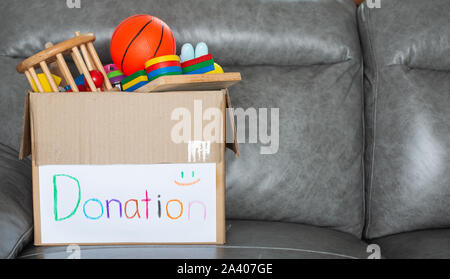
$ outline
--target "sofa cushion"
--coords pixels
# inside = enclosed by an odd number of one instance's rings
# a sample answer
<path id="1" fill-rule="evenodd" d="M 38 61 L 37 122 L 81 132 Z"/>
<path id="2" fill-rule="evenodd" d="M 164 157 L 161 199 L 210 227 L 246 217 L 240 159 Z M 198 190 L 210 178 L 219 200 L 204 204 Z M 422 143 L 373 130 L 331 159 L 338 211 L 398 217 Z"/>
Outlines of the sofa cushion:
<path id="1" fill-rule="evenodd" d="M 20 252 L 24 245 L 28 244 L 32 237 L 33 227 L 32 202 L 31 169 L 29 160 L 19 161 L 17 152 L 0 143 L 0 237 L 0 258 L 13 258 Z"/>
<path id="2" fill-rule="evenodd" d="M 370 9 L 365 2 L 360 8 L 359 18 L 363 28 L 362 35 L 369 31 L 372 49 L 376 56 L 378 66 L 399 65 L 403 65 L 412 68 L 449 71 L 450 67 L 450 60 L 448 56 L 450 52 L 450 38 L 448 1 L 444 0 L 431 0 L 427 1 L 413 0 L 402 0 L 398 1 L 385 1 L 380 9 L 374 8 Z M 368 47 L 367 43 L 364 44 Z"/>
<path id="3" fill-rule="evenodd" d="M 377 243 L 380 247 L 381 256 L 391 259 L 450 259 L 450 229 L 437 229 L 433 230 L 427 230 L 396 234 L 373 240 L 371 243 Z"/>
<path id="4" fill-rule="evenodd" d="M 365 3 L 359 9 L 360 34 L 364 50 L 365 66 L 365 80 L 366 158 L 367 220 L 365 236 L 369 238 L 376 238 L 391 234 L 421 229 L 447 227 L 450 225 L 450 42 L 450 1 L 444 0 L 423 1 L 419 0 L 382 1 L 382 9 L 369 9 Z"/>
<path id="5" fill-rule="evenodd" d="M 131 15 L 146 13 L 160 18 L 170 26 L 178 43 L 179 51 L 182 43 L 191 43 L 206 42 L 219 64 L 226 65 L 238 64 L 243 65 L 266 64 L 293 65 L 307 65 L 321 63 L 334 63 L 350 59 L 355 54 L 348 50 L 358 48 L 358 41 L 354 39 L 353 31 L 356 20 L 354 16 L 355 6 L 351 0 L 300 0 L 296 1 L 238 0 L 217 1 L 201 0 L 186 1 L 172 0 L 159 1 L 155 0 L 109 0 L 81 1 L 81 7 L 70 9 L 64 0 L 14 0 L 5 5 L 0 12 L 8 28 L 0 28 L 0 37 L 9 39 L 0 41 L 0 55 L 19 57 L 29 56 L 42 49 L 48 40 L 55 43 L 73 37 L 76 30 L 95 33 L 97 37 L 96 47 L 103 61 L 110 61 L 109 42 L 115 27 L 123 20 Z M 70 24 L 66 21 L 70 17 Z"/>
<path id="6" fill-rule="evenodd" d="M 216 245 L 176 245 L 108 246 L 82 246 L 79 254 L 82 259 L 97 258 L 150 258 L 165 259 L 169 258 L 190 259 L 204 258 L 208 259 L 247 258 L 259 259 L 270 258 L 329 258 L 338 259 L 367 258 L 367 245 L 352 235 L 324 228 L 296 224 L 272 222 L 242 221 L 227 221 L 227 244 L 222 246 Z M 39 258 L 43 259 L 66 258 L 73 255 L 74 251 L 65 246 L 53 247 L 38 247 L 31 245 L 18 257 L 26 259 Z"/>
<path id="7" fill-rule="evenodd" d="M 361 94 L 362 78 L 360 61 L 351 61 L 330 65 L 319 65 L 307 67 L 273 67 L 269 66 L 241 67 L 226 67 L 226 71 L 241 71 L 244 80 L 230 90 L 231 100 L 235 109 L 241 157 L 236 159 L 230 151 L 227 155 L 227 218 L 252 219 L 294 222 L 328 227 L 360 236 L 364 222 L 364 202 L 362 153 L 363 149 L 362 118 L 362 98 Z M 262 142 L 259 135 L 257 143 L 251 143 L 249 120 L 242 126 L 237 109 L 253 110 L 260 115 L 262 108 L 268 108 L 268 114 L 260 116 L 259 123 L 268 123 L 268 135 L 277 134 L 271 113 L 272 108 L 279 108 L 279 142 L 274 138 L 270 144 Z M 272 149 L 265 155 L 265 149 L 272 145 Z M 245 137 L 240 136 L 239 128 L 245 132 Z"/>

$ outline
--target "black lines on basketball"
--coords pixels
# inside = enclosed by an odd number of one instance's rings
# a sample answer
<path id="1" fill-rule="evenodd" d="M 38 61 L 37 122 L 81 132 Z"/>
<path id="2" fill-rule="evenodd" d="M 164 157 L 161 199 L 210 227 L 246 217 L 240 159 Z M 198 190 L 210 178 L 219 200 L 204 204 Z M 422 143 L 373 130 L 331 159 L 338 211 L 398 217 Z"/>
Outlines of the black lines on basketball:
<path id="1" fill-rule="evenodd" d="M 123 69 L 123 64 L 127 53 L 130 47 L 136 39 L 142 32 L 153 20 L 153 18 L 147 22 L 135 36 L 132 40 L 127 47 L 125 52 L 122 58 L 121 65 L 121 69 Z"/>
<path id="2" fill-rule="evenodd" d="M 162 28 L 160 40 L 157 48 L 153 56 L 154 57 L 156 57 L 157 52 L 158 52 L 162 42 L 164 31 L 164 24 L 162 24 Z"/>

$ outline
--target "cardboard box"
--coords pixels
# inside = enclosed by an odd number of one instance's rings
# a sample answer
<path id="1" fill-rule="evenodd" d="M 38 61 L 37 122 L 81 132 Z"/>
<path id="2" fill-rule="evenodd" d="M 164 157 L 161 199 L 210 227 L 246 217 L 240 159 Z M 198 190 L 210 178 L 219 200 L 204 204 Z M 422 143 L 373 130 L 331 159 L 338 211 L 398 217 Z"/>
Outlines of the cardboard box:
<path id="1" fill-rule="evenodd" d="M 231 108 L 227 90 L 145 93 L 104 92 L 100 93 L 28 93 L 26 101 L 20 159 L 32 154 L 33 189 L 35 245 L 56 245 L 73 244 L 88 245 L 111 244 L 225 244 L 225 151 L 226 145 L 239 156 L 238 143 L 226 144 L 226 126 L 231 124 L 234 133 L 233 121 L 227 122 L 226 108 Z M 211 133 L 217 141 L 205 140 L 206 129 L 219 133 Z M 192 123 L 190 134 L 179 127 Z M 180 135 L 190 141 L 173 140 Z M 213 123 L 220 123 L 217 129 L 211 129 Z"/>

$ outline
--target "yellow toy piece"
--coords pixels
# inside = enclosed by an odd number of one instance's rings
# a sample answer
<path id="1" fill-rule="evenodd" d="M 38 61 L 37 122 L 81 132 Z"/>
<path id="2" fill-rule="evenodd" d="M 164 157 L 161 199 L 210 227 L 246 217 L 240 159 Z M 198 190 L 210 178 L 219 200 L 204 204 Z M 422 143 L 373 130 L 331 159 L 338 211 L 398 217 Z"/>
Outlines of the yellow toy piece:
<path id="1" fill-rule="evenodd" d="M 153 58 L 149 60 L 145 63 L 145 68 L 147 68 L 153 65 L 164 62 L 173 61 L 178 61 L 179 63 L 180 59 L 179 56 L 175 55 L 164 55 L 166 56 L 161 56 Z"/>
<path id="2" fill-rule="evenodd" d="M 52 90 L 48 80 L 47 79 L 44 73 L 41 73 L 37 75 L 40 82 L 43 87 L 45 93 L 46 92 L 53 92 L 53 90 Z M 61 78 L 57 76 L 52 74 L 54 81 L 58 87 L 61 82 Z M 33 81 L 33 88 L 34 92 L 39 92 L 34 82 L 34 79 Z"/>
<path id="3" fill-rule="evenodd" d="M 141 82 L 148 82 L 148 77 L 146 76 L 141 76 L 127 83 L 122 85 L 122 90 L 125 90 L 132 87 L 133 86 Z"/>
<path id="4" fill-rule="evenodd" d="M 224 72 L 223 68 L 219 65 L 220 64 L 214 63 L 214 70 L 206 73 L 206 74 L 219 73 L 224 73 Z"/>

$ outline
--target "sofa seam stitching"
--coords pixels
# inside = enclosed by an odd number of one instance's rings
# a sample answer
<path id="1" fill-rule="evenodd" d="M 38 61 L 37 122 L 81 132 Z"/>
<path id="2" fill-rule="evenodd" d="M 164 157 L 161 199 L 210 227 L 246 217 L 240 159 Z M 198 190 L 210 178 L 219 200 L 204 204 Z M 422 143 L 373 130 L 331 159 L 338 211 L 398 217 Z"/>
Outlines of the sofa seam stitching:
<path id="1" fill-rule="evenodd" d="M 366 183 L 365 178 L 366 174 L 365 165 L 365 156 L 366 134 L 365 116 L 364 101 L 364 68 L 365 70 L 363 58 L 360 63 L 361 71 L 362 71 L 361 82 L 362 93 L 361 100 L 361 106 L 362 128 L 362 147 L 361 145 L 362 151 L 361 161 L 362 167 L 362 214 L 361 221 L 360 221 L 362 225 L 361 237 L 362 237 L 364 229 L 365 218 L 366 210 L 366 206 L 367 206 L 365 198 L 366 192 Z"/>
<path id="2" fill-rule="evenodd" d="M 368 228 L 367 233 L 368 237 L 370 234 L 372 215 L 372 198 L 375 194 L 375 190 L 373 186 L 374 169 L 375 161 L 376 138 L 377 116 L 378 93 L 379 85 L 379 69 L 377 61 L 376 56 L 372 43 L 372 39 L 369 37 L 371 49 L 371 53 L 373 56 L 375 72 L 375 93 L 373 97 L 374 99 L 373 118 L 372 145 L 372 154 L 371 169 L 370 188 L 369 193 L 370 193 L 369 197 L 370 201 L 369 213 L 370 213 L 368 221 Z"/>
<path id="3" fill-rule="evenodd" d="M 366 32 L 370 52 L 368 53 L 372 56 L 374 68 L 374 75 L 375 73 L 374 82 L 375 86 L 374 88 L 373 103 L 374 101 L 372 115 L 373 121 L 372 134 L 371 132 L 372 140 L 372 144 L 371 165 L 369 187 L 367 203 L 367 224 L 365 232 L 365 237 L 368 238 L 370 234 L 371 225 L 372 203 L 372 197 L 374 193 L 373 184 L 373 175 L 375 156 L 375 145 L 376 117 L 376 113 L 378 94 L 378 84 L 379 74 L 378 67 L 372 42 L 370 31 L 369 20 L 370 22 L 371 15 L 370 11 L 367 11 L 367 22 L 365 30 Z"/>

